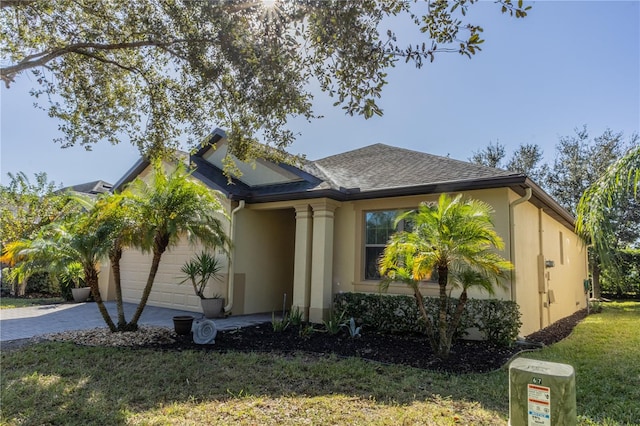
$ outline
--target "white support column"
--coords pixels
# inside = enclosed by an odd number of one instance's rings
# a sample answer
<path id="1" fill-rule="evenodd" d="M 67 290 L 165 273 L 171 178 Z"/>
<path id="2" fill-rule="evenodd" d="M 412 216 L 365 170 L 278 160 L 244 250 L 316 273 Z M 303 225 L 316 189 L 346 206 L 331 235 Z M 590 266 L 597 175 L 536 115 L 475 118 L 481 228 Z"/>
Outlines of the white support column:
<path id="1" fill-rule="evenodd" d="M 298 308 L 303 314 L 304 320 L 308 320 L 309 316 L 310 293 L 312 250 L 313 221 L 309 204 L 294 205 L 296 217 L 295 244 L 293 293 L 292 300 L 292 308 Z"/>
<path id="2" fill-rule="evenodd" d="M 309 314 L 309 322 L 320 323 L 328 318 L 330 312 L 332 299 L 333 255 L 334 233 L 334 213 L 339 204 L 331 200 L 326 199 L 310 203 L 313 210 L 313 231 L 311 277 L 311 294 Z"/>

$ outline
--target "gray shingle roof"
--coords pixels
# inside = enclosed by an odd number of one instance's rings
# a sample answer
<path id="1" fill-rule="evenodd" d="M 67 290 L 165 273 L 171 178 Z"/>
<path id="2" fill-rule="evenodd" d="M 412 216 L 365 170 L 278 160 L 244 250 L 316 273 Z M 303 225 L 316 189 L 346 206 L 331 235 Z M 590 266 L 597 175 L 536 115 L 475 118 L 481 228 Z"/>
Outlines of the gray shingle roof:
<path id="1" fill-rule="evenodd" d="M 305 160 L 297 167 L 285 164 L 278 165 L 299 178 L 291 181 L 272 185 L 251 186 L 236 178 L 231 178 L 231 185 L 221 170 L 201 157 L 211 147 L 207 145 L 191 156 L 191 162 L 197 166 L 194 175 L 207 185 L 222 192 L 231 199 L 242 200 L 252 203 L 327 198 L 342 201 L 466 191 L 480 189 L 509 187 L 521 196 L 530 188 L 532 192 L 531 202 L 537 207 L 541 208 L 569 228 L 573 230 L 574 218 L 538 186 L 523 174 L 483 166 L 463 161 L 381 144 L 376 144 L 314 161 Z M 141 158 L 116 184 L 114 188 L 119 189 L 138 175 L 150 163 Z M 217 128 L 212 134 L 212 141 L 216 142 L 224 137 L 224 132 Z"/>
<path id="2" fill-rule="evenodd" d="M 381 144 L 376 144 L 314 161 L 307 165 L 308 171 L 315 174 L 313 169 L 318 169 L 324 174 L 321 178 L 329 180 L 332 187 L 352 189 L 359 188 L 361 192 L 395 188 L 404 188 L 439 183 L 489 179 L 494 178 L 518 175 L 512 172 L 483 166 L 453 159 Z"/>
<path id="3" fill-rule="evenodd" d="M 77 192 L 82 193 L 93 195 L 104 193 L 110 191 L 113 185 L 109 183 L 102 180 L 95 181 L 79 184 L 63 188 L 59 191 L 63 192 L 69 190 Z"/>

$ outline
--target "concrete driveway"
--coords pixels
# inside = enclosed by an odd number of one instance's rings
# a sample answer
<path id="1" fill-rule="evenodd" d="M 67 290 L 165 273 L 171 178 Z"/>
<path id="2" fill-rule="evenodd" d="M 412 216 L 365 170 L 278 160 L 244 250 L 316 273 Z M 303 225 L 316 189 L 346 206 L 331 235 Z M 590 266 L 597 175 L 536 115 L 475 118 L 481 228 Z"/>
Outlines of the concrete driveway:
<path id="1" fill-rule="evenodd" d="M 76 304 L 57 304 L 0 310 L 0 342 L 25 339 L 58 332 L 107 327 L 95 303 L 78 303 Z M 146 305 L 138 325 L 151 325 L 167 327 L 173 327 L 172 317 L 179 315 L 191 315 L 199 319 L 203 314 Z M 219 330 L 232 329 L 271 321 L 271 313 L 233 316 L 223 319 L 214 319 L 216 326 Z M 126 318 L 129 320 L 135 312 L 137 305 L 129 303 L 124 304 Z M 117 319 L 117 310 L 115 302 L 104 302 L 113 319 Z"/>

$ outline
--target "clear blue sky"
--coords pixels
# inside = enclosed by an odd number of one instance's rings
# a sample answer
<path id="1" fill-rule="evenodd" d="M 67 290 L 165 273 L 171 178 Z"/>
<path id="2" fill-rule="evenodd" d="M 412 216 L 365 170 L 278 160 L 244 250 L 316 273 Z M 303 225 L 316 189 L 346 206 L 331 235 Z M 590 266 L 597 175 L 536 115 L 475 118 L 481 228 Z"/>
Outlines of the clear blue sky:
<path id="1" fill-rule="evenodd" d="M 559 137 L 573 134 L 573 129 L 586 123 L 592 136 L 600 135 L 607 127 L 629 135 L 640 130 L 640 1 L 536 1 L 526 20 L 516 20 L 500 14 L 498 7 L 489 1 L 470 8 L 470 21 L 485 26 L 483 51 L 470 60 L 455 54 L 444 54 L 420 70 L 401 63 L 391 73 L 380 104 L 386 115 L 368 120 L 346 116 L 321 94 L 316 97 L 317 112 L 326 117 L 311 124 L 298 120 L 292 121 L 292 128 L 302 133 L 289 151 L 316 159 L 375 143 L 382 143 L 465 160 L 475 151 L 497 141 L 505 145 L 509 152 L 522 143 L 534 143 L 542 146 L 547 161 L 552 161 Z M 68 185 L 101 179 L 115 183 L 139 157 L 137 150 L 127 143 L 114 146 L 102 142 L 90 153 L 79 147 L 62 149 L 52 141 L 58 134 L 58 123 L 33 106 L 33 100 L 28 93 L 33 81 L 24 74 L 10 89 L 1 88 L 1 171 L 3 184 L 7 181 L 6 172 L 25 171 L 30 177 L 35 172 L 44 171 L 57 183 Z"/>

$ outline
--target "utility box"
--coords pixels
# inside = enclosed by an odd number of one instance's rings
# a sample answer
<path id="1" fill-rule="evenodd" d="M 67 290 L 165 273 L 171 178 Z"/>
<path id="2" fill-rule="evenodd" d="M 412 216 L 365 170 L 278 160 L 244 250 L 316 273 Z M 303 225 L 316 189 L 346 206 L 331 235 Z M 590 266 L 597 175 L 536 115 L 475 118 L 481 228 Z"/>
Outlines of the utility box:
<path id="1" fill-rule="evenodd" d="M 544 426 L 577 425 L 577 418 L 575 380 L 575 372 L 571 365 L 522 358 L 518 358 L 511 363 L 509 369 L 509 426 Z"/>

